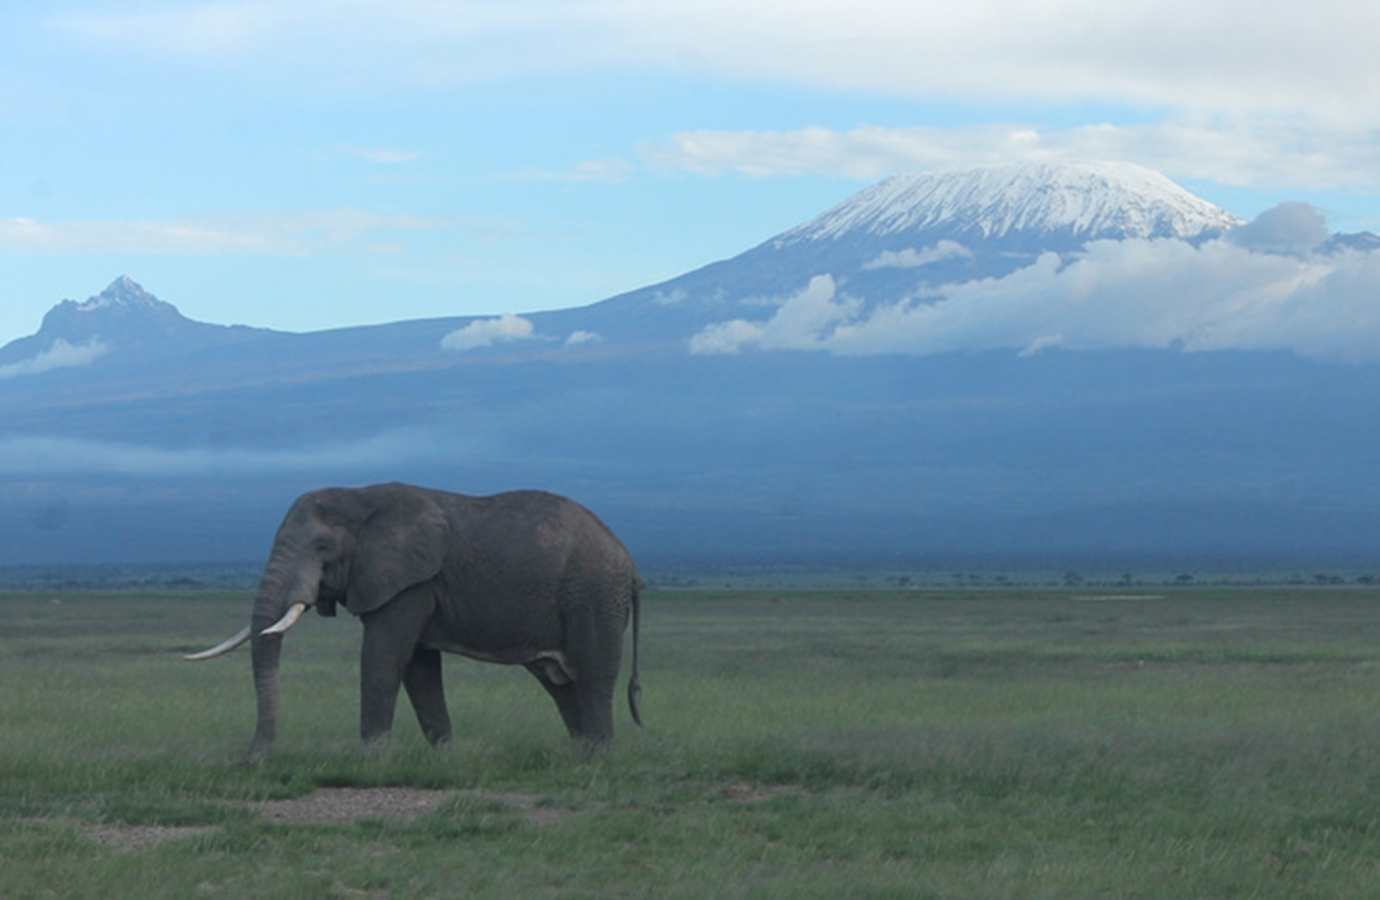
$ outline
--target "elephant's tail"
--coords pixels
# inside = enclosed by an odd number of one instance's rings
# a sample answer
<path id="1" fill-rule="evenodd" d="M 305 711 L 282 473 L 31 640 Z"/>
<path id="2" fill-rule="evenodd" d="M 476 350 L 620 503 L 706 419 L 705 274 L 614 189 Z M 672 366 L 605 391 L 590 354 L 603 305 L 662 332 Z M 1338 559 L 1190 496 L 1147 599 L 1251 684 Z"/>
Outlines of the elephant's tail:
<path id="1" fill-rule="evenodd" d="M 641 586 L 640 579 L 635 577 L 632 587 L 631 602 L 632 650 L 631 673 L 627 689 L 628 703 L 633 720 L 638 726 L 642 726 L 638 702 L 641 691 L 639 680 L 639 642 L 640 620 L 640 596 Z"/>

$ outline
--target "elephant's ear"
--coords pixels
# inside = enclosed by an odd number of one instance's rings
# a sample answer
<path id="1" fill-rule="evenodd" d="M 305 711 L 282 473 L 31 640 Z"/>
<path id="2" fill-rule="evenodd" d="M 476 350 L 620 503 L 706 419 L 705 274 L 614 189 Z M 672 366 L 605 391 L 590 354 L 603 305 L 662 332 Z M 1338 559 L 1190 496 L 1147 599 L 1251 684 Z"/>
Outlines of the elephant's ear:
<path id="1" fill-rule="evenodd" d="M 434 577 L 441 570 L 448 532 L 446 515 L 436 502 L 424 494 L 413 491 L 390 489 L 378 496 L 376 505 L 360 525 L 345 598 L 347 608 L 355 615 L 360 615 L 377 609 L 406 589 Z"/>

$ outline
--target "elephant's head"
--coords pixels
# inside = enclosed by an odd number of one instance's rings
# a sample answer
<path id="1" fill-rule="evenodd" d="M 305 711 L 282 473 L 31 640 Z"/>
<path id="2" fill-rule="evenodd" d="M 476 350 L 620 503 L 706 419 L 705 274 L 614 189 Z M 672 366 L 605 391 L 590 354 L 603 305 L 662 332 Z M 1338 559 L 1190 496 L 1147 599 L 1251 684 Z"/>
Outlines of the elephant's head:
<path id="1" fill-rule="evenodd" d="M 274 741 L 279 704 L 279 663 L 282 633 L 294 625 L 306 609 L 315 605 L 322 615 L 334 615 L 337 601 L 357 616 L 373 611 L 406 589 L 434 577 L 442 567 L 448 523 L 442 510 L 428 495 L 403 485 L 381 485 L 362 489 L 330 488 L 303 495 L 292 505 L 278 531 L 258 589 L 250 625 L 222 644 L 188 659 L 206 659 L 226 652 L 250 640 L 258 705 L 257 729 L 249 757 L 262 758 Z"/>

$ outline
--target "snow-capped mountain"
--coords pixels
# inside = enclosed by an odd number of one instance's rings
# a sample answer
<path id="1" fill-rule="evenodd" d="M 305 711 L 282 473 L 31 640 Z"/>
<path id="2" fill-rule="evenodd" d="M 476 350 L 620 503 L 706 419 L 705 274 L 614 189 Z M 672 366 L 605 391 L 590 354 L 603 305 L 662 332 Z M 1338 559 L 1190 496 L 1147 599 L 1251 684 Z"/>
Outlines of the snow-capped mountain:
<path id="1" fill-rule="evenodd" d="M 56 305 L 37 334 L 0 348 L 0 562 L 254 558 L 295 494 L 321 485 L 402 479 L 476 493 L 522 486 L 555 489 L 590 503 L 640 554 L 801 560 L 1032 557 L 1065 567 L 1068 556 L 1347 555 L 1373 559 L 1380 509 L 1373 450 L 1380 442 L 1380 357 L 1373 327 L 1380 242 L 1373 234 L 1330 237 L 1312 209 L 1291 208 L 1216 241 L 1240 221 L 1144 169 L 1113 164 L 996 167 L 893 178 L 731 259 L 591 306 L 511 318 L 457 317 L 301 334 L 194 323 L 126 277 L 89 300 Z"/>
<path id="2" fill-rule="evenodd" d="M 1055 252 L 1071 258 L 1096 240 L 1173 238 L 1194 244 L 1222 236 L 1243 220 L 1196 196 L 1156 172 L 1130 164 L 1079 162 L 993 166 L 895 176 L 855 195 L 820 216 L 739 255 L 672 280 L 624 295 L 593 308 L 595 314 L 610 313 L 609 332 L 635 321 L 644 323 L 641 334 L 649 337 L 652 321 L 683 336 L 724 319 L 760 315 L 763 306 L 801 292 L 818 276 L 828 276 L 837 287 L 870 309 L 896 303 L 949 285 L 1003 277 L 1032 264 L 1042 253 Z"/>
<path id="3" fill-rule="evenodd" d="M 1189 192 L 1155 171 L 1127 163 L 1074 162 L 1054 164 L 1018 164 L 977 167 L 964 170 L 898 175 L 861 192 L 821 216 L 784 234 L 780 243 L 837 240 L 854 233 L 882 239 L 897 234 L 935 232 L 957 240 L 1001 241 L 1019 234 L 1037 235 L 1047 242 L 1051 235 L 1082 242 L 1103 239 L 1172 237 L 1191 241 L 1217 236 L 1241 224 L 1242 220 Z"/>

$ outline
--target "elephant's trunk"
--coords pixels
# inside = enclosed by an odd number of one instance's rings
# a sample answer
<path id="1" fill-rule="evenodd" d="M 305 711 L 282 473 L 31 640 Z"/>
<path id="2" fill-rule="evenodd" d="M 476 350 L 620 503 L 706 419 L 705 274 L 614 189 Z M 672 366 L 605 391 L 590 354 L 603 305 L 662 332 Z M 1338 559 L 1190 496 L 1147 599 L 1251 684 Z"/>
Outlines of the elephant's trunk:
<path id="1" fill-rule="evenodd" d="M 280 660 L 282 645 L 282 633 L 292 626 L 315 598 L 319 567 L 313 572 L 303 572 L 300 566 L 292 565 L 296 552 L 283 544 L 280 539 L 276 544 L 259 587 L 250 628 L 251 634 L 252 665 L 257 704 L 256 732 L 249 753 L 249 761 L 257 762 L 267 754 L 275 739 L 280 705 Z"/>
<path id="2" fill-rule="evenodd" d="M 263 635 L 257 627 L 251 643 L 253 672 L 257 702 L 257 716 L 255 733 L 248 756 L 250 763 L 258 762 L 267 754 L 275 739 L 277 721 L 280 708 L 279 667 L 282 639 L 280 634 Z"/>

